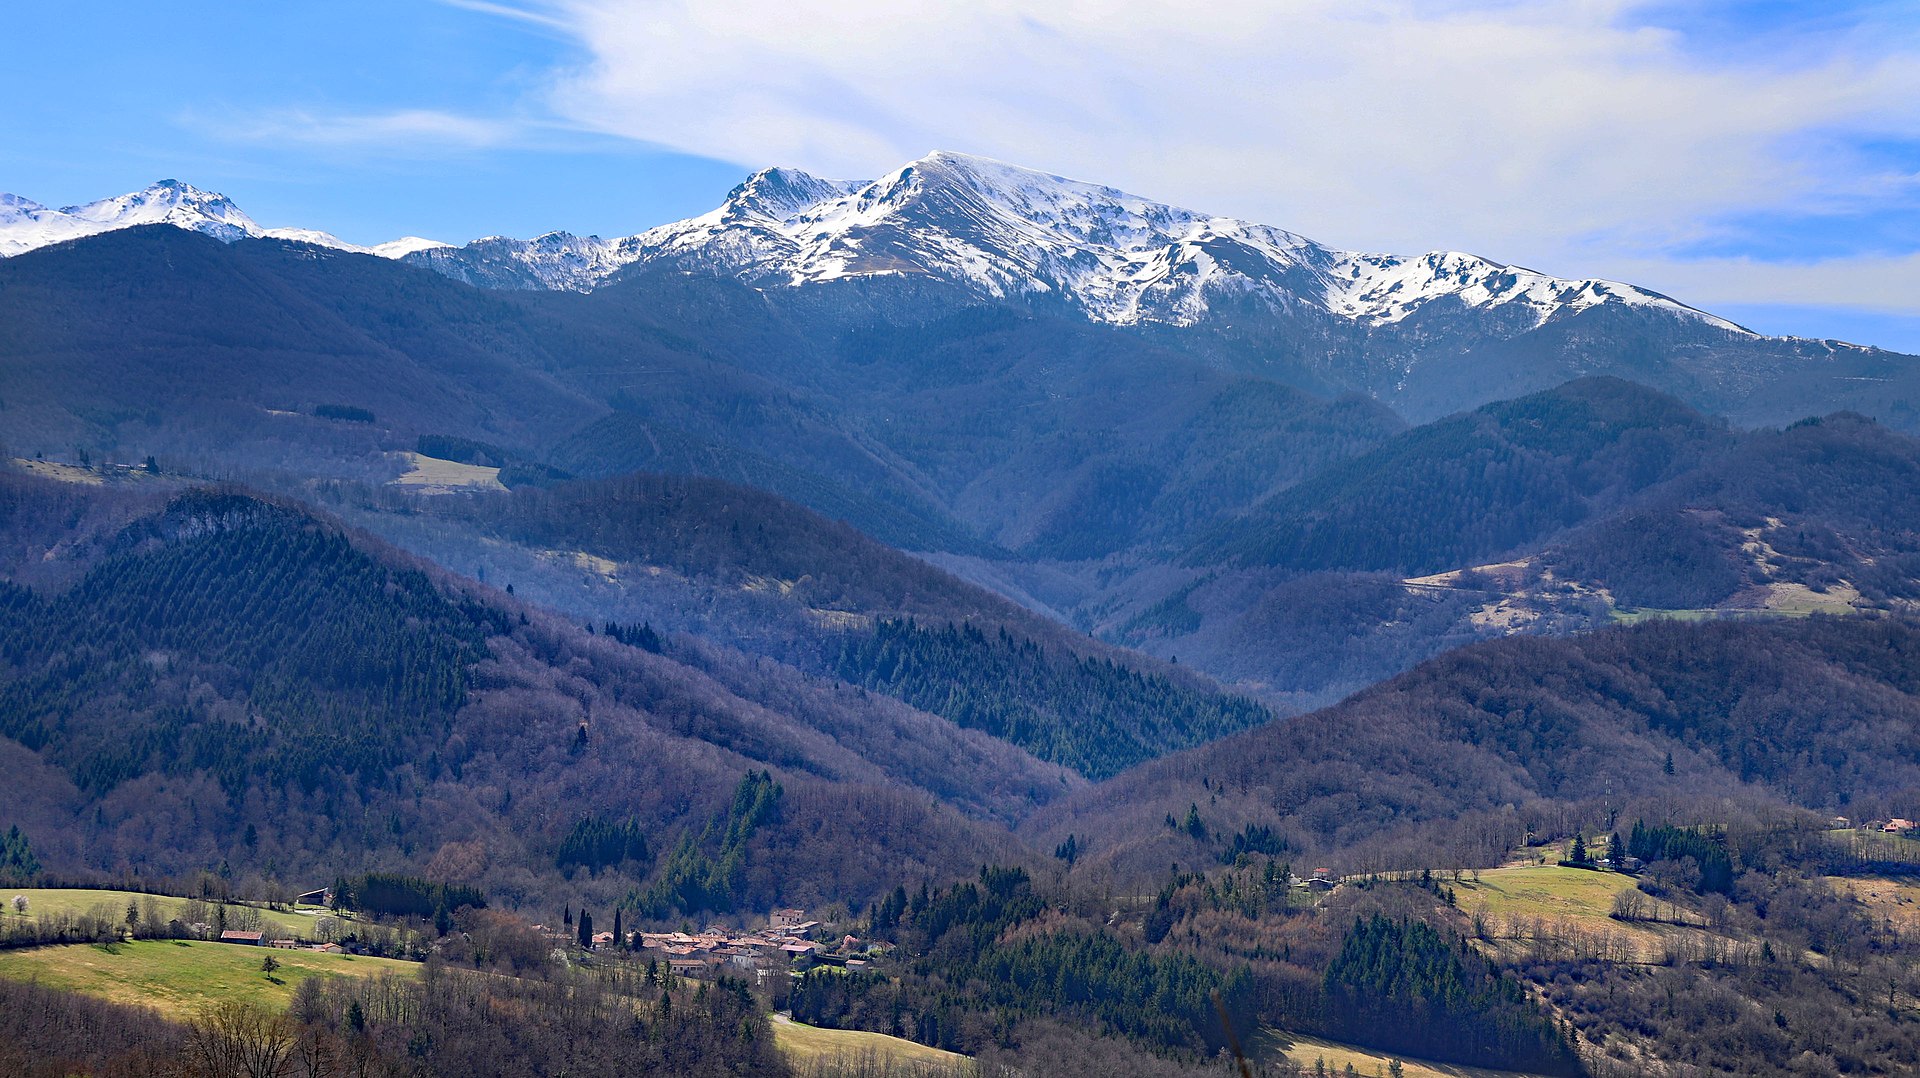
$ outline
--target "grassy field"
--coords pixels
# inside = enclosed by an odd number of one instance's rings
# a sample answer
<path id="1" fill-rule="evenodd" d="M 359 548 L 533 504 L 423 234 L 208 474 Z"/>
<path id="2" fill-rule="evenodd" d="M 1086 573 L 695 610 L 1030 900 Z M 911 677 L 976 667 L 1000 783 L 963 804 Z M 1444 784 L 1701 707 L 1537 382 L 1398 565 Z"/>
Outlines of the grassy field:
<path id="1" fill-rule="evenodd" d="M 1264 1058 L 1272 1059 L 1280 1053 L 1311 1072 L 1316 1060 L 1324 1061 L 1327 1073 L 1333 1076 L 1343 1075 L 1348 1065 L 1365 1078 L 1387 1075 L 1390 1060 L 1399 1058 L 1406 1078 L 1527 1078 L 1514 1072 L 1416 1060 L 1406 1057 L 1397 1057 L 1317 1038 L 1298 1036 L 1269 1030 L 1265 1032 L 1255 1050 Z"/>
<path id="2" fill-rule="evenodd" d="M 1627 624 L 1658 618 L 1686 621 L 1699 621 L 1730 617 L 1805 617 L 1815 614 L 1845 615 L 1858 612 L 1859 593 L 1848 585 L 1838 585 L 1825 592 L 1816 592 L 1802 583 L 1776 583 L 1768 586 L 1768 593 L 1762 605 L 1751 607 L 1726 607 L 1693 609 L 1615 608 L 1609 612 L 1614 621 Z"/>
<path id="3" fill-rule="evenodd" d="M 1670 936 L 1700 931 L 1694 928 L 1674 925 L 1615 921 L 1611 916 L 1617 894 L 1635 888 L 1635 878 L 1623 874 L 1547 865 L 1526 865 L 1479 871 L 1478 883 L 1468 879 L 1454 886 L 1458 908 L 1485 921 L 1495 938 L 1507 935 L 1515 918 L 1568 926 L 1590 934 L 1613 933 L 1627 938 L 1642 961 L 1658 958 Z"/>
<path id="4" fill-rule="evenodd" d="M 1634 878 L 1623 874 L 1562 867 L 1557 865 L 1533 865 L 1480 870 L 1478 883 L 1469 878 L 1454 886 L 1459 906 L 1466 911 L 1549 918 L 1571 916 L 1608 918 L 1617 894 L 1634 886 Z"/>
<path id="5" fill-rule="evenodd" d="M 164 919 L 182 918 L 188 899 L 115 890 L 59 888 L 0 888 L 0 919 L 63 914 L 97 914 L 117 922 L 123 919 L 129 900 L 142 906 L 151 899 Z M 314 938 L 316 918 L 323 915 L 351 921 L 351 915 L 342 915 L 323 907 L 301 906 L 282 911 L 261 911 L 261 929 L 268 938 Z M 11 900 L 15 896 L 25 896 L 29 904 L 24 914 L 14 912 Z"/>
<path id="6" fill-rule="evenodd" d="M 410 469 L 393 482 L 399 485 L 423 488 L 425 492 L 441 492 L 461 489 L 505 491 L 506 487 L 499 482 L 499 468 L 472 465 L 426 456 L 413 452 L 400 453 Z"/>
<path id="7" fill-rule="evenodd" d="M 206 1004 L 236 999 L 276 1009 L 285 1009 L 298 982 L 314 976 L 371 976 L 383 970 L 414 977 L 421 966 L 396 960 L 192 941 L 153 940 L 107 945 L 81 944 L 0 952 L 0 977 L 84 993 L 118 1002 L 152 1007 L 173 1018 L 189 1018 Z M 261 970 L 262 959 L 271 954 L 281 966 L 270 976 Z"/>
<path id="8" fill-rule="evenodd" d="M 911 1041 L 870 1032 L 824 1029 L 796 1022 L 782 1015 L 774 1015 L 773 1026 L 776 1046 L 786 1060 L 803 1073 L 810 1067 L 837 1060 L 851 1060 L 868 1056 L 890 1067 L 922 1067 L 930 1075 L 974 1072 L 968 1057 L 922 1045 Z"/>
<path id="9" fill-rule="evenodd" d="M 1920 930 L 1920 881 L 1908 879 L 1825 877 L 1826 882 L 1838 892 L 1849 894 L 1865 906 L 1870 916 L 1877 922 L 1889 924 L 1908 934 Z"/>

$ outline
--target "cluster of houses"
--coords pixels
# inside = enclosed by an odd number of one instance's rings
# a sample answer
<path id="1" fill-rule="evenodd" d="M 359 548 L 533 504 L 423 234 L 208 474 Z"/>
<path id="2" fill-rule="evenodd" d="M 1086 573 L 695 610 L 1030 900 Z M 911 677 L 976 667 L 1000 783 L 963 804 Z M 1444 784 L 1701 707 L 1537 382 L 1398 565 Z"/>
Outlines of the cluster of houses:
<path id="1" fill-rule="evenodd" d="M 1908 835 L 1920 827 L 1915 821 L 1899 817 L 1856 824 L 1845 816 L 1834 816 L 1830 822 L 1830 827 L 1837 830 L 1856 829 L 1893 834 Z"/>
<path id="2" fill-rule="evenodd" d="M 850 935 L 838 941 L 824 944 L 809 937 L 821 929 L 821 922 L 807 919 L 802 909 L 782 909 L 774 911 L 765 927 L 747 932 L 713 925 L 701 932 L 636 932 L 629 942 L 660 960 L 674 973 L 683 976 L 709 976 L 725 973 L 740 975 L 750 973 L 763 980 L 776 970 L 803 970 L 819 965 L 843 966 L 853 971 L 869 967 L 875 952 L 884 948 L 884 944 L 868 944 Z M 613 933 L 604 932 L 594 935 L 595 947 L 615 944 Z"/>

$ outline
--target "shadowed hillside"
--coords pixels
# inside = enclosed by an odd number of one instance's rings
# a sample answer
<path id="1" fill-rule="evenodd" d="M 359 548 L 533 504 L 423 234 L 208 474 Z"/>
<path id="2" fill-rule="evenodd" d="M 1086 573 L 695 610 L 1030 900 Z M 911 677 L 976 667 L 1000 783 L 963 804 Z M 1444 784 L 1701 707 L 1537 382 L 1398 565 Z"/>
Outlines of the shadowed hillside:
<path id="1" fill-rule="evenodd" d="M 236 873 L 299 879 L 361 865 L 432 872 L 526 899 L 553 893 L 555 852 L 582 815 L 638 820 L 667 847 L 678 828 L 699 826 L 745 771 L 769 768 L 788 788 L 781 813 L 755 841 L 788 853 L 753 859 L 739 886 L 759 904 L 863 896 L 909 867 L 933 877 L 1021 854 L 998 824 L 1075 785 L 1073 777 L 998 741 L 888 700 L 718 652 L 700 658 L 713 673 L 574 627 L 483 588 L 461 583 L 294 507 L 234 492 L 187 492 L 125 528 L 65 591 L 42 593 L 7 584 L 4 599 L 5 743 L 22 818 L 49 868 L 181 873 L 225 860 Z M 629 886 L 653 867 L 643 862 L 577 885 L 607 892 Z"/>
<path id="2" fill-rule="evenodd" d="M 1920 627 L 1894 618 L 1815 619 L 1694 624 L 1663 621 L 1562 639 L 1516 638 L 1463 647 L 1326 710 L 1276 723 L 1154 762 L 1048 809 L 1026 827 L 1042 843 L 1078 836 L 1084 861 L 1113 864 L 1125 873 L 1160 872 L 1169 861 L 1212 861 L 1248 826 L 1272 830 L 1274 849 L 1354 867 L 1400 867 L 1402 857 L 1468 864 L 1499 858 L 1534 829 L 1549 834 L 1560 805 L 1592 812 L 1677 802 L 1789 803 L 1829 813 L 1869 816 L 1920 797 Z"/>

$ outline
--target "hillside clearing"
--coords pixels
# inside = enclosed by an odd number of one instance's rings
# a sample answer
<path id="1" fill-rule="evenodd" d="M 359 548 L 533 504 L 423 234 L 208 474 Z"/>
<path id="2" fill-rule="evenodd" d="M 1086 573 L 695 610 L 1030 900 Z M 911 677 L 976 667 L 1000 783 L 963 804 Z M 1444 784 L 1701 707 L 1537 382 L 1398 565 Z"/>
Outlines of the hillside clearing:
<path id="1" fill-rule="evenodd" d="M 846 1061 L 871 1058 L 886 1066 L 913 1068 L 934 1075 L 974 1072 L 972 1061 L 966 1056 L 922 1045 L 912 1041 L 870 1032 L 821 1028 L 794 1021 L 786 1015 L 774 1014 L 772 1024 L 777 1049 L 788 1062 L 801 1070 L 833 1061 Z"/>
<path id="2" fill-rule="evenodd" d="M 284 1011 L 298 982 L 314 976 L 372 976 L 383 971 L 406 977 L 417 976 L 421 965 L 397 960 L 196 941 L 153 940 L 111 944 L 77 944 L 0 952 L 0 977 L 84 993 L 120 1003 L 153 1007 L 169 1018 L 189 1018 L 207 1004 L 236 1000 Z M 261 970 L 262 961 L 270 954 L 280 966 L 271 976 Z"/>
<path id="3" fill-rule="evenodd" d="M 1328 1075 L 1340 1075 L 1349 1064 L 1364 1078 L 1387 1075 L 1390 1061 L 1397 1058 L 1402 1063 L 1404 1078 L 1529 1078 L 1519 1072 L 1504 1071 L 1461 1065 L 1422 1061 L 1312 1037 L 1305 1037 L 1267 1029 L 1261 1035 L 1262 1045 L 1256 1051 L 1264 1056 L 1282 1055 L 1311 1072 L 1316 1060 L 1324 1061 Z"/>
<path id="4" fill-rule="evenodd" d="M 1825 882 L 1839 892 L 1848 894 L 1863 905 L 1874 919 L 1908 934 L 1920 930 L 1920 882 L 1912 879 L 1826 877 Z"/>
<path id="5" fill-rule="evenodd" d="M 1531 925 L 1538 925 L 1552 935 L 1566 936 L 1576 932 L 1589 937 L 1613 936 L 1631 945 L 1634 961 L 1658 960 L 1674 937 L 1704 935 L 1698 927 L 1647 922 L 1622 922 L 1611 917 L 1617 895 L 1635 888 L 1636 878 L 1624 874 L 1550 865 L 1529 865 L 1479 871 L 1477 881 L 1469 879 L 1454 885 L 1458 908 L 1485 925 L 1488 939 L 1502 943 L 1517 943 L 1531 934 Z M 1684 911 L 1678 911 L 1680 919 L 1694 916 Z"/>
<path id="6" fill-rule="evenodd" d="M 471 490 L 504 491 L 508 489 L 498 479 L 500 468 L 474 465 L 425 456 L 416 452 L 407 451 L 399 454 L 410 468 L 394 481 L 395 485 L 417 488 L 420 493 L 445 493 L 457 490 Z"/>

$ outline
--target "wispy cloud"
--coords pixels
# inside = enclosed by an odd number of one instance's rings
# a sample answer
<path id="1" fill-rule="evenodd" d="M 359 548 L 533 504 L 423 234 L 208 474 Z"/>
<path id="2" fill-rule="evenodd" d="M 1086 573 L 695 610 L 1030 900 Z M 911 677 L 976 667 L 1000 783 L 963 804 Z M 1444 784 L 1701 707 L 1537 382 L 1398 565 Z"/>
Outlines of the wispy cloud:
<path id="1" fill-rule="evenodd" d="M 523 23 L 564 31 L 570 28 L 566 20 L 542 12 L 536 9 L 504 3 L 489 2 L 489 0 L 438 0 L 446 6 L 497 16 Z"/>
<path id="2" fill-rule="evenodd" d="M 521 120 L 478 117 L 431 109 L 406 109 L 368 113 L 320 112 L 301 109 L 278 109 L 217 116 L 191 112 L 180 119 L 188 126 L 239 141 L 305 145 L 324 148 L 366 150 L 412 155 L 493 149 L 522 142 L 536 125 Z"/>

